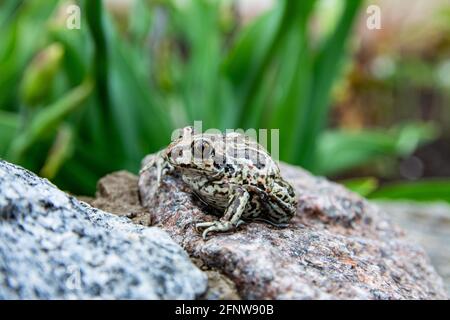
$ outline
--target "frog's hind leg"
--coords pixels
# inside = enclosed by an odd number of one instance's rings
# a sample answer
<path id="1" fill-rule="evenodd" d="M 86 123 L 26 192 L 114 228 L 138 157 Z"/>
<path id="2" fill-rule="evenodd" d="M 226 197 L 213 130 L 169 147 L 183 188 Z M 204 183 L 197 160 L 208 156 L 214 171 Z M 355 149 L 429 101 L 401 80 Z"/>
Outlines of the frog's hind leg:
<path id="1" fill-rule="evenodd" d="M 206 228 L 202 234 L 203 239 L 206 239 L 207 234 L 211 232 L 225 232 L 235 228 L 242 223 L 241 217 L 245 209 L 247 204 L 250 197 L 249 193 L 245 189 L 237 187 L 233 189 L 233 193 L 229 201 L 229 203 L 224 215 L 219 221 L 197 223 L 195 227 L 198 229 L 201 228 Z"/>

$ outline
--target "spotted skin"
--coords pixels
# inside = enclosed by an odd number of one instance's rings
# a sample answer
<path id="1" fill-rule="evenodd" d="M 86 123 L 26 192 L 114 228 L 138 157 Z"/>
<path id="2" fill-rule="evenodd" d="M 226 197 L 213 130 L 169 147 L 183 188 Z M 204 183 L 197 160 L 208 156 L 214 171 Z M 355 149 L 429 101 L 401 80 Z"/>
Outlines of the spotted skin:
<path id="1" fill-rule="evenodd" d="M 256 142 L 248 137 L 238 133 L 220 134 L 196 134 L 191 127 L 185 127 L 180 131 L 180 135 L 169 146 L 158 153 L 157 157 L 141 171 L 154 167 L 157 171 L 159 184 L 162 175 L 177 171 L 181 176 L 182 180 L 189 186 L 193 193 L 205 203 L 223 213 L 218 221 L 196 223 L 196 230 L 204 230 L 202 235 L 205 240 L 209 232 L 223 232 L 234 230 L 245 221 L 259 220 L 264 221 L 276 226 L 285 227 L 296 211 L 296 199 L 293 187 L 281 177 L 279 168 L 264 148 Z"/>

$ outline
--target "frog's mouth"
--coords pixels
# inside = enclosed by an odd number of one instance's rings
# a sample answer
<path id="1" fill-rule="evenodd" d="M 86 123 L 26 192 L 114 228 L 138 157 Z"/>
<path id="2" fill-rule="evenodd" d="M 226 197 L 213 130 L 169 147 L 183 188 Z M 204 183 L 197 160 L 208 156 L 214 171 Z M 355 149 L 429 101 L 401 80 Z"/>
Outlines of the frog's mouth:
<path id="1" fill-rule="evenodd" d="M 186 164 L 182 163 L 184 164 L 174 164 L 174 166 L 187 173 L 188 172 L 192 175 L 194 175 L 200 177 L 206 177 L 204 176 L 211 178 L 211 180 L 214 180 L 222 177 L 223 175 L 223 170 L 218 170 L 220 171 L 201 168 L 195 168 L 197 167 L 190 165 L 192 164 Z"/>

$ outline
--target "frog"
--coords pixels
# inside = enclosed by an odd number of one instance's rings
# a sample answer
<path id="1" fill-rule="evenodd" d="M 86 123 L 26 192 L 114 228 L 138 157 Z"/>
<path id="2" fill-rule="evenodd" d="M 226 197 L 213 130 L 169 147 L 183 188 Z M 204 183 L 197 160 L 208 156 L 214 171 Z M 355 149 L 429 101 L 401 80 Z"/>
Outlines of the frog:
<path id="1" fill-rule="evenodd" d="M 282 177 L 277 163 L 272 158 L 266 149 L 255 140 L 244 134 L 237 132 L 219 133 L 197 133 L 191 125 L 179 130 L 179 134 L 166 148 L 161 150 L 141 171 L 141 173 L 152 167 L 156 168 L 157 182 L 160 186 L 163 175 L 177 173 L 192 192 L 202 202 L 219 213 L 219 219 L 215 221 L 203 221 L 195 224 L 195 229 L 201 233 L 204 240 L 212 233 L 236 231 L 241 224 L 256 221 L 263 221 L 276 227 L 285 228 L 296 212 L 297 203 L 295 191 L 291 184 Z"/>

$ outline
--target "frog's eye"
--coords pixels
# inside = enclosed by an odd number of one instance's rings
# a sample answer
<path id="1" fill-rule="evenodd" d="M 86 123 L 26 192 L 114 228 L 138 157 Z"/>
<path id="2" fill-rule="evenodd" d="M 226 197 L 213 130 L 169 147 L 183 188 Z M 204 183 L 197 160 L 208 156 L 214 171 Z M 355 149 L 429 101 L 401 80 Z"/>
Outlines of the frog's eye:
<path id="1" fill-rule="evenodd" d="M 197 158 L 207 159 L 214 155 L 214 150 L 209 142 L 205 140 L 202 139 L 197 141 L 193 142 L 193 149 L 194 157 Z"/>

